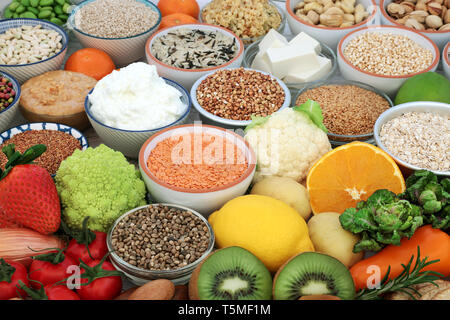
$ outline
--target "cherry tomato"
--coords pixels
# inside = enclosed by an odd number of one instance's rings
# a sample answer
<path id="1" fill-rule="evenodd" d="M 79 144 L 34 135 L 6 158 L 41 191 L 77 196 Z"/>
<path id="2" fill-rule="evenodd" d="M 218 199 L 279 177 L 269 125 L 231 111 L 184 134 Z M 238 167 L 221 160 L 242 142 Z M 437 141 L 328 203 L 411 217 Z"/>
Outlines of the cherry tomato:
<path id="1" fill-rule="evenodd" d="M 50 285 L 45 287 L 45 293 L 47 296 L 49 301 L 50 300 L 80 300 L 80 297 L 73 291 L 69 289 L 68 289 L 66 285 L 58 285 L 56 286 Z"/>
<path id="2" fill-rule="evenodd" d="M 0 300 L 7 300 L 13 298 L 19 297 L 19 292 L 22 297 L 26 296 L 25 291 L 19 290 L 16 286 L 20 279 L 24 284 L 28 285 L 27 271 L 25 267 L 21 264 L 17 262 L 11 261 L 5 261 L 4 259 L 0 259 Z"/>
<path id="3" fill-rule="evenodd" d="M 89 262 L 93 259 L 96 260 L 100 260 L 104 257 L 108 250 L 106 242 L 107 234 L 103 232 L 97 231 L 93 231 L 93 234 L 95 234 L 95 239 L 91 240 L 91 242 L 82 242 L 80 243 L 78 239 L 73 238 L 70 242 L 65 252 L 69 254 L 73 257 L 78 261 L 81 259 L 84 262 Z"/>

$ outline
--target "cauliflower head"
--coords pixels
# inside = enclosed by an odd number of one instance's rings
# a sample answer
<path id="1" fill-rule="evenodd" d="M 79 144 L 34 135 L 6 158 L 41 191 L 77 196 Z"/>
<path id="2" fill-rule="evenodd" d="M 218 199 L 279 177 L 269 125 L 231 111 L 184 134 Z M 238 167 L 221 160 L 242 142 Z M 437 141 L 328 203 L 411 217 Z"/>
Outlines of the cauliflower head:
<path id="1" fill-rule="evenodd" d="M 139 172 L 133 165 L 128 162 L 123 154 L 102 144 L 96 148 L 89 148 L 84 151 L 78 150 L 62 162 L 55 176 L 55 182 L 62 206 L 62 215 L 64 220 L 70 228 L 81 229 L 84 218 L 89 215 L 88 227 L 93 230 L 107 232 L 116 219 L 124 213 L 134 208 L 145 204 L 146 189 Z"/>
<path id="2" fill-rule="evenodd" d="M 306 178 L 308 172 L 315 162 L 326 153 L 331 150 L 331 146 L 325 131 L 318 126 L 305 112 L 298 110 L 294 108 L 284 109 L 256 122 L 257 124 L 246 130 L 245 140 L 249 143 L 256 153 L 257 161 L 257 167 L 253 182 L 257 182 L 266 176 L 273 176 L 288 177 L 300 181 Z"/>

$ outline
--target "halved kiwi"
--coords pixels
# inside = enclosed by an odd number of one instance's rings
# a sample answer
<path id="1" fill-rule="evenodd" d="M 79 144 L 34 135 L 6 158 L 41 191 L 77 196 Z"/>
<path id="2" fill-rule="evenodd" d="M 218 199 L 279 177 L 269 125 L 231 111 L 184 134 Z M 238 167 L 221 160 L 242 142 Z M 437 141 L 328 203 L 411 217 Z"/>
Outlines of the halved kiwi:
<path id="1" fill-rule="evenodd" d="M 191 300 L 266 300 L 271 299 L 272 289 L 272 278 L 270 273 L 263 263 L 254 255 L 250 252 L 243 248 L 234 246 L 218 250 L 209 255 L 194 271 L 189 282 L 189 296 Z"/>
<path id="2" fill-rule="evenodd" d="M 355 295 L 355 286 L 351 275 L 348 269 L 338 260 L 325 254 L 314 252 L 304 252 L 292 258 L 281 267 L 275 275 L 273 287 L 273 297 L 277 300 L 296 300 L 303 296 L 312 295 L 331 295 L 336 296 L 344 300 L 352 300 Z"/>

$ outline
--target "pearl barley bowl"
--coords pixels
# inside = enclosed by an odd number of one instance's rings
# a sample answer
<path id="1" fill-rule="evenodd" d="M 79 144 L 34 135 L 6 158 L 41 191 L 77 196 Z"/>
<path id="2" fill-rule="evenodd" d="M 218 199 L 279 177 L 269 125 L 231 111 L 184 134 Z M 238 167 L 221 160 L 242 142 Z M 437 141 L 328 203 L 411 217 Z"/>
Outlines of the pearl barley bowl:
<path id="1" fill-rule="evenodd" d="M 154 33 L 148 40 L 145 47 L 146 57 L 148 63 L 156 66 L 158 73 L 162 76 L 176 81 L 189 90 L 193 84 L 197 79 L 210 72 L 228 67 L 239 67 L 243 61 L 244 46 L 243 42 L 232 32 L 222 27 L 205 24 L 187 24 L 185 25 L 169 27 Z M 194 63 L 204 62 L 207 64 L 215 63 L 214 59 L 218 60 L 216 56 L 220 57 L 225 55 L 232 59 L 220 60 L 216 66 L 199 68 L 191 66 Z M 169 35 L 178 33 L 177 32 L 187 33 L 190 38 L 185 38 L 183 33 L 183 39 L 167 40 L 161 41 Z M 222 41 L 223 45 L 218 45 L 217 49 L 211 45 L 218 42 L 209 37 L 210 33 L 212 35 L 223 37 Z M 165 60 L 169 60 L 171 64 L 163 62 L 159 56 L 166 52 L 170 52 Z M 174 61 L 181 57 L 179 55 L 185 56 L 191 54 L 191 59 L 186 58 L 186 63 L 183 61 Z M 228 55 L 228 46 L 235 48 L 233 55 Z M 188 49 L 188 44 L 184 41 L 194 41 L 195 43 Z M 194 55 L 199 59 L 202 55 L 204 60 L 194 59 Z M 159 46 L 160 52 L 154 49 Z M 218 54 L 214 51 L 219 51 L 223 52 Z M 177 59 L 170 58 L 175 55 Z M 174 43 L 169 45 L 169 41 Z M 183 64 L 183 68 L 178 66 Z M 207 51 L 211 53 L 206 55 Z"/>
<path id="2" fill-rule="evenodd" d="M 75 7 L 72 11 L 67 22 L 70 29 L 72 29 L 76 37 L 84 47 L 90 47 L 99 49 L 110 55 L 116 66 L 122 67 L 140 59 L 145 55 L 145 45 L 147 38 L 158 29 L 161 19 L 161 13 L 157 6 L 151 2 L 146 0 L 86 0 Z"/>
<path id="3" fill-rule="evenodd" d="M 343 37 L 339 43 L 337 53 L 339 70 L 345 79 L 362 82 L 372 86 L 392 97 L 393 97 L 403 83 L 409 78 L 417 74 L 436 70 L 440 57 L 438 47 L 427 37 L 406 27 L 390 26 L 373 26 L 355 30 Z"/>

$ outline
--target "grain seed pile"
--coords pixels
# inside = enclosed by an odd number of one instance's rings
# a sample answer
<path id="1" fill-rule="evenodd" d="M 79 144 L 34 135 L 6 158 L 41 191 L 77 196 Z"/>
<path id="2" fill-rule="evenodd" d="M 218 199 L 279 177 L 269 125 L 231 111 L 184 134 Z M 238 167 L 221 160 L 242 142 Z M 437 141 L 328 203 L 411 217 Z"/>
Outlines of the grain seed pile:
<path id="1" fill-rule="evenodd" d="M 134 0 L 97 0 L 85 5 L 78 10 L 75 15 L 75 26 L 83 32 L 94 36 L 106 38 L 121 38 L 134 36 L 146 32 L 156 24 L 158 19 L 158 13 L 153 10 L 148 6 L 141 2 Z"/>
<path id="2" fill-rule="evenodd" d="M 189 211 L 169 207 L 161 205 L 152 205 L 134 212 L 125 217 L 117 224 L 112 233 L 111 242 L 115 252 L 127 263 L 140 268 L 150 270 L 173 270 L 181 268 L 194 262 L 202 256 L 208 248 L 211 236 L 207 226 L 201 219 Z"/>

